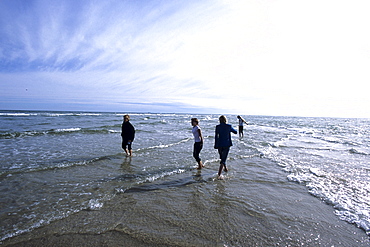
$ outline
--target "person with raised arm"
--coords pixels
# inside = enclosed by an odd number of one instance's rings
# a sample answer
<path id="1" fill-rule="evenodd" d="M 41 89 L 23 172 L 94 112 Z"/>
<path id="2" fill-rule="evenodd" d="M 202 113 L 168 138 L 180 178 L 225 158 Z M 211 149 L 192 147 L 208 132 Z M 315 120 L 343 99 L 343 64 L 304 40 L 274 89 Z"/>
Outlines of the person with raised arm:
<path id="1" fill-rule="evenodd" d="M 239 121 L 239 137 L 242 138 L 244 136 L 243 131 L 243 125 L 244 123 L 248 125 L 248 124 L 242 117 L 238 115 L 237 117 Z"/>

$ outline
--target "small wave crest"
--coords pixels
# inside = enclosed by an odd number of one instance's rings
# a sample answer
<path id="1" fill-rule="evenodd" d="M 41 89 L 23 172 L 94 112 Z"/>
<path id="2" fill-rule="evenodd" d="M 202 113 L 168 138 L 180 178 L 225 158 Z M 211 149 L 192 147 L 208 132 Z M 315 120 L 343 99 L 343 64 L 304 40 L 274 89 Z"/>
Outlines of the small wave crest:
<path id="1" fill-rule="evenodd" d="M 47 130 L 33 131 L 29 131 L 17 132 L 19 131 L 11 132 L 6 132 L 0 133 L 0 139 L 10 139 L 17 138 L 30 137 L 46 135 L 61 135 L 74 133 L 91 134 L 114 134 L 119 133 L 122 131 L 109 128 L 100 128 L 92 129 L 76 127 L 75 127 L 70 128 L 53 129 Z"/>
<path id="2" fill-rule="evenodd" d="M 67 128 L 65 129 L 57 129 L 53 131 L 55 132 L 72 132 L 81 130 L 81 128 Z"/>
<path id="3" fill-rule="evenodd" d="M 190 139 L 191 141 L 191 138 L 187 138 L 182 140 L 181 140 L 177 142 L 166 144 L 161 144 L 157 145 L 139 149 L 136 151 L 140 151 L 154 149 L 159 149 L 157 148 L 161 149 L 170 147 L 184 143 L 189 141 Z"/>
<path id="4" fill-rule="evenodd" d="M 98 210 L 102 208 L 104 204 L 103 202 L 102 202 L 98 199 L 90 199 L 87 205 L 87 206 L 86 210 L 91 211 Z"/>
<path id="5" fill-rule="evenodd" d="M 148 183 L 153 182 L 159 179 L 169 176 L 186 172 L 186 171 L 190 169 L 183 168 L 180 168 L 176 169 L 171 169 L 154 171 L 150 172 L 146 172 L 135 174 L 124 174 L 114 178 L 113 180 L 122 180 L 126 181 L 131 180 L 136 180 L 136 184 Z"/>
<path id="6" fill-rule="evenodd" d="M 20 117 L 35 116 L 39 114 L 35 113 L 19 113 L 13 112 L 15 113 L 0 113 L 0 116 L 7 116 L 16 117 Z"/>
<path id="7" fill-rule="evenodd" d="M 99 116 L 103 115 L 100 113 L 96 113 L 80 112 L 1 112 L 0 115 L 1 116 L 19 117 L 38 116 L 54 117 L 69 116 Z"/>
<path id="8" fill-rule="evenodd" d="M 186 172 L 189 169 L 174 169 L 176 170 L 162 171 L 155 174 L 151 174 L 140 180 L 136 184 L 129 188 L 124 189 L 122 188 L 118 188 L 115 190 L 119 193 L 137 193 L 150 191 L 157 190 L 165 189 L 173 187 L 179 187 L 184 186 L 195 183 L 207 182 L 207 179 L 199 178 L 195 176 L 189 177 L 179 178 L 171 180 L 158 183 L 152 183 L 166 177 Z"/>
<path id="9" fill-rule="evenodd" d="M 325 174 L 325 176 L 319 176 L 311 179 L 311 181 L 305 185 L 309 188 L 309 193 L 325 202 L 326 203 L 333 206 L 335 210 L 335 214 L 339 216 L 340 219 L 356 225 L 358 227 L 362 229 L 370 236 L 370 215 L 367 207 L 369 201 L 368 198 L 368 189 L 362 187 L 362 181 L 357 181 L 350 179 L 347 181 L 342 181 L 344 178 L 338 178 L 333 174 Z M 338 182 L 340 181 L 346 183 L 348 187 L 345 187 Z M 323 174 L 325 172 L 317 171 L 319 175 Z"/>
<path id="10" fill-rule="evenodd" d="M 348 150 L 349 152 L 349 153 L 353 154 L 366 155 L 370 155 L 364 152 L 359 151 L 353 148 L 352 148 Z"/>
<path id="11" fill-rule="evenodd" d="M 29 172 L 34 172 L 58 169 L 68 168 L 76 166 L 82 166 L 99 161 L 100 160 L 107 159 L 107 157 L 95 157 L 97 158 L 74 160 L 61 160 L 55 161 L 48 163 L 44 163 L 36 164 L 38 163 L 29 164 L 25 164 L 21 163 L 17 164 L 12 164 L 6 171 L 2 172 L 0 172 L 0 176 L 8 176 L 12 174 L 15 174 Z"/>
<path id="12" fill-rule="evenodd" d="M 367 215 L 369 214 L 365 212 L 361 213 L 356 212 L 352 212 L 349 210 L 336 210 L 335 213 L 340 219 L 348 222 L 357 226 L 365 231 L 368 236 L 370 236 L 370 215 Z"/>

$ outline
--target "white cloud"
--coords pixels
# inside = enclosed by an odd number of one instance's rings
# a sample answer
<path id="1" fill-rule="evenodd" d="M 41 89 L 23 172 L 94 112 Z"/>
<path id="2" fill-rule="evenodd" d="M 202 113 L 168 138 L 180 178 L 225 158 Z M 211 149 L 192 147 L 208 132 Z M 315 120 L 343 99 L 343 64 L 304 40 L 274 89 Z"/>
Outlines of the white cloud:
<path id="1" fill-rule="evenodd" d="M 68 100 L 81 99 L 85 102 L 115 104 L 119 102 L 171 104 L 178 105 L 190 104 L 206 109 L 215 108 L 221 111 L 245 114 L 331 116 L 367 116 L 362 109 L 370 103 L 363 87 L 369 80 L 370 50 L 370 34 L 365 31 L 370 18 L 366 11 L 370 5 L 365 1 L 306 1 L 281 0 L 277 1 L 178 1 L 146 2 L 98 1 L 83 3 L 65 1 L 54 3 L 39 1 L 24 7 L 24 11 L 20 12 L 10 4 L 11 9 L 18 18 L 10 19 L 11 15 L 1 15 L 0 24 L 2 28 L 0 41 L 13 49 L 0 52 L 1 58 L 14 73 L 1 70 L 0 80 L 13 80 L 12 91 L 3 83 L 0 87 L 22 97 L 13 89 L 33 84 L 41 94 L 32 97 L 58 98 Z M 48 95 L 49 85 L 58 85 L 59 91 Z M 10 27 L 7 21 L 13 22 Z"/>

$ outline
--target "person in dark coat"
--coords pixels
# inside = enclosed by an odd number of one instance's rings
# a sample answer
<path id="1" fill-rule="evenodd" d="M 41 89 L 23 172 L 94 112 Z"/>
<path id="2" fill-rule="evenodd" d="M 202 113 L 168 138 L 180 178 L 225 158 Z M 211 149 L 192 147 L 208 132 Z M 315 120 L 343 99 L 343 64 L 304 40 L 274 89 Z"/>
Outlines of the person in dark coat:
<path id="1" fill-rule="evenodd" d="M 122 138 L 122 147 L 124 150 L 127 156 L 132 156 L 132 142 L 134 141 L 135 135 L 135 129 L 131 123 L 130 122 L 130 116 L 128 115 L 124 115 L 123 120 L 124 118 L 124 122 L 122 124 L 122 130 L 121 134 Z"/>
<path id="2" fill-rule="evenodd" d="M 215 133 L 215 143 L 214 148 L 217 149 L 221 160 L 218 175 L 220 180 L 221 178 L 222 180 L 221 174 L 223 169 L 226 173 L 228 170 L 226 164 L 227 157 L 231 146 L 232 146 L 231 136 L 231 132 L 237 135 L 237 131 L 229 124 L 227 124 L 227 118 L 223 115 L 219 117 L 220 124 L 216 126 Z"/>

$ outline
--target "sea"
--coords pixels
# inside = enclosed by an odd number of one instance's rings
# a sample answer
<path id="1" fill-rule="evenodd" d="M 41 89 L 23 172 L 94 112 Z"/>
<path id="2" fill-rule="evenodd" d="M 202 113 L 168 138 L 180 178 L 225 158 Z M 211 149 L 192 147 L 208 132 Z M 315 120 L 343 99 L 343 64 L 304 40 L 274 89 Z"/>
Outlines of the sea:
<path id="1" fill-rule="evenodd" d="M 112 233 L 118 239 L 134 241 L 133 246 L 369 246 L 370 231 L 370 119 L 263 116 L 242 116 L 248 123 L 244 128 L 244 136 L 232 135 L 233 144 L 227 162 L 229 172 L 223 172 L 223 179 L 218 179 L 219 156 L 214 146 L 214 133 L 220 114 L 189 114 L 129 113 L 137 134 L 133 143 L 133 157 L 127 157 L 121 147 L 121 126 L 125 113 L 86 112 L 24 111 L 0 111 L 0 245 L 19 243 L 17 239 L 37 244 L 41 237 L 49 234 L 51 242 L 56 235 L 80 236 L 90 234 L 92 238 Z M 197 164 L 192 155 L 193 141 L 191 121 L 193 117 L 199 118 L 205 144 L 200 155 L 206 168 L 197 170 Z M 230 124 L 236 129 L 238 123 L 236 115 L 226 115 Z"/>

